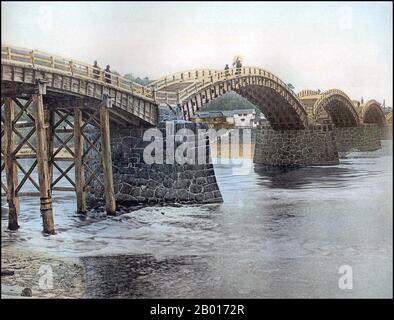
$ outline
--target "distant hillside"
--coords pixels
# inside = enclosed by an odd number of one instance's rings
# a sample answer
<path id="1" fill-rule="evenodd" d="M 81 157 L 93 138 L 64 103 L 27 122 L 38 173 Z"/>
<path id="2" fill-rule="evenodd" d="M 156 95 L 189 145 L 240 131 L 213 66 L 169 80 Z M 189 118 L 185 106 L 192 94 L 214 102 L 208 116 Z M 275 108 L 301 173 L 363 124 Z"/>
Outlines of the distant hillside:
<path id="1" fill-rule="evenodd" d="M 255 105 L 253 104 L 243 97 L 232 91 L 229 92 L 206 104 L 201 110 L 208 111 L 216 111 L 216 110 L 220 111 L 240 109 L 256 109 Z"/>

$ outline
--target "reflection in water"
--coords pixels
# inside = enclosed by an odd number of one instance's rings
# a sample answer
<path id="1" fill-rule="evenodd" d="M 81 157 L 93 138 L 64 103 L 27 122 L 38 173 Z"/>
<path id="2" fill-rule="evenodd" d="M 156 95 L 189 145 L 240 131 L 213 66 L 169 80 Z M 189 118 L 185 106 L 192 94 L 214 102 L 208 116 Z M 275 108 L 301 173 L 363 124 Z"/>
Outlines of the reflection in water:
<path id="1" fill-rule="evenodd" d="M 296 189 L 303 188 L 309 188 L 314 185 L 320 188 L 335 188 L 347 186 L 349 179 L 361 177 L 367 173 L 355 169 L 335 166 L 321 167 L 323 166 L 296 168 L 276 168 L 259 165 L 254 165 L 254 172 L 260 176 L 259 185 L 263 185 L 272 188 Z M 381 171 L 367 171 L 368 176 L 374 175 L 378 175 Z"/>
<path id="2" fill-rule="evenodd" d="M 224 200 L 224 204 L 172 207 L 146 207 L 114 217 L 107 217 L 104 213 L 90 212 L 85 216 L 75 214 L 75 199 L 72 193 L 55 193 L 54 206 L 57 236 L 42 237 L 38 198 L 24 198 L 22 202 L 20 231 L 12 232 L 6 230 L 7 213 L 2 211 L 2 245 L 49 252 L 62 256 L 80 257 L 86 271 L 86 297 L 234 297 L 392 297 L 392 155 L 391 142 L 387 142 L 383 153 L 354 156 L 341 160 L 341 165 L 330 167 L 311 167 L 281 172 L 272 172 L 256 167 L 243 168 L 222 164 L 215 167 L 218 181 Z M 344 292 L 338 288 L 338 267 L 344 264 L 352 265 L 354 275 L 354 290 Z"/>

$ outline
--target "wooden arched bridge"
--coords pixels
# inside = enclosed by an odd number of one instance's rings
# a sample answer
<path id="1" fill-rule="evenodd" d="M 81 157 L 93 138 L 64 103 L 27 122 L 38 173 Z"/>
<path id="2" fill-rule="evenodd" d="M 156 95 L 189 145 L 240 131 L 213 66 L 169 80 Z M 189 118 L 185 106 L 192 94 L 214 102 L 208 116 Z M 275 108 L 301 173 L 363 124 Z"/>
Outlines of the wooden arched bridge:
<path id="1" fill-rule="evenodd" d="M 272 73 L 257 67 L 231 68 L 227 70 L 199 69 L 169 75 L 143 86 L 117 74 L 111 73 L 83 62 L 34 50 L 2 45 L 1 54 L 1 98 L 2 172 L 5 171 L 6 181 L 1 185 L 9 205 L 9 229 L 18 229 L 19 195 L 40 195 L 44 232 L 54 233 L 51 197 L 52 191 L 75 191 L 77 196 L 77 211 L 86 212 L 85 198 L 92 181 L 98 181 L 105 187 L 106 209 L 109 214 L 114 214 L 116 208 L 114 195 L 110 139 L 110 130 L 133 127 L 138 128 L 156 126 L 158 122 L 158 104 L 178 105 L 182 110 L 185 120 L 190 120 L 194 114 L 206 104 L 229 91 L 235 91 L 249 100 L 261 110 L 274 130 L 302 130 L 321 122 L 329 121 L 339 127 L 354 127 L 364 123 L 386 124 L 386 120 L 379 103 L 373 100 L 364 105 L 355 105 L 345 93 L 335 89 L 324 92 L 306 90 L 296 94 L 280 79 Z M 89 153 L 92 149 L 100 152 L 102 160 L 102 175 L 89 167 Z M 37 191 L 22 192 L 22 188 L 29 181 Z M 24 158 L 33 159 L 27 169 L 21 164 Z M 58 185 L 65 178 L 71 186 L 67 188 Z M 70 161 L 66 169 L 59 165 L 60 161 Z M 62 150 L 72 155 L 72 159 L 62 156 Z M 37 167 L 38 181 L 31 174 Z M 74 167 L 75 180 L 69 175 Z M 18 180 L 18 171 L 24 175 Z M 54 170 L 60 174 L 55 178 Z"/>
<path id="2" fill-rule="evenodd" d="M 183 111 L 185 119 L 189 119 L 204 105 L 229 91 L 234 91 L 245 97 L 257 106 L 267 118 L 273 128 L 278 129 L 302 129 L 308 127 L 308 117 L 302 105 L 297 96 L 285 83 L 272 73 L 257 67 L 244 67 L 240 68 L 231 68 L 225 71 L 203 69 L 184 72 L 167 76 L 152 83 L 151 87 L 158 91 L 156 101 L 172 104 L 176 104 L 180 105 Z"/>

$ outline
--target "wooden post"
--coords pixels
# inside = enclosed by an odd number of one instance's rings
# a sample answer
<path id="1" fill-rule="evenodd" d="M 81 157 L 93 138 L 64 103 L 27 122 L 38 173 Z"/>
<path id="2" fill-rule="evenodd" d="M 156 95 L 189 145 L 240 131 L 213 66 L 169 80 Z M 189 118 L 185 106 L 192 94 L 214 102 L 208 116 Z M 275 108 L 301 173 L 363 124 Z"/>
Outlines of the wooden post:
<path id="1" fill-rule="evenodd" d="M 82 115 L 82 111 L 78 105 L 74 111 L 74 142 L 75 164 L 75 180 L 77 204 L 77 213 L 86 213 L 86 202 L 85 183 L 84 168 L 82 156 L 83 156 L 83 150 L 84 140 L 81 132 L 83 123 Z"/>
<path id="2" fill-rule="evenodd" d="M 15 115 L 14 105 L 12 99 L 13 98 L 6 98 L 5 105 L 5 115 L 4 127 L 5 149 L 5 168 L 7 184 L 7 199 L 9 207 L 9 212 L 8 229 L 13 230 L 17 230 L 19 227 L 18 222 L 18 218 L 20 210 L 19 198 L 16 193 L 16 189 L 18 185 L 18 180 L 17 173 L 18 173 L 14 151 L 15 149 L 15 135 L 13 132 L 13 123 Z"/>
<path id="3" fill-rule="evenodd" d="M 48 109 L 49 108 L 45 108 L 44 111 L 45 118 L 45 122 L 47 125 L 46 136 L 47 140 L 48 152 L 49 172 L 50 181 L 52 184 L 53 178 L 53 164 L 54 158 L 53 160 L 54 146 L 54 136 L 53 132 L 54 128 L 54 113 L 53 111 Z"/>
<path id="4" fill-rule="evenodd" d="M 39 92 L 33 96 L 33 99 L 35 111 L 35 120 L 37 143 L 37 153 L 38 173 L 40 192 L 40 209 L 43 222 L 43 231 L 48 234 L 55 234 L 52 206 L 51 189 L 51 184 L 49 172 L 48 149 L 44 114 L 43 99 L 43 94 L 45 94 L 45 83 L 39 82 L 38 84 L 39 88 Z"/>
<path id="5" fill-rule="evenodd" d="M 110 98 L 106 97 L 104 103 L 100 105 L 100 120 L 101 142 L 101 153 L 103 170 L 106 204 L 106 208 L 107 214 L 115 215 L 116 209 L 116 205 L 114 193 L 113 179 L 112 164 L 111 153 L 110 138 L 109 117 L 109 113 L 108 109 L 112 107 L 112 102 Z"/>

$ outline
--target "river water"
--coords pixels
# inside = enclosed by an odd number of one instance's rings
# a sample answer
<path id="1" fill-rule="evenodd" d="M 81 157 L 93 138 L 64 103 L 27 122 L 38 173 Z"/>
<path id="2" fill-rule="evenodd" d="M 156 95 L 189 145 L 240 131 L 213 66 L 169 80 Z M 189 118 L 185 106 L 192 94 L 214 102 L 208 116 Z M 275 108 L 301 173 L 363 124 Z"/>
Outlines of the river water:
<path id="1" fill-rule="evenodd" d="M 46 237 L 42 235 L 38 198 L 23 198 L 21 205 L 20 228 L 18 232 L 7 231 L 7 214 L 2 213 L 2 246 L 21 248 L 25 250 L 50 252 L 54 255 L 80 258 L 85 269 L 85 297 L 158 297 L 181 298 L 299 298 L 307 297 L 328 298 L 392 297 L 392 141 L 384 141 L 384 149 L 376 152 L 347 154 L 337 166 L 304 168 L 287 171 L 268 171 L 245 160 L 242 168 L 234 164 L 215 164 L 217 178 L 224 200 L 224 204 L 172 207 L 146 207 L 114 217 L 107 217 L 102 213 L 89 213 L 86 217 L 75 214 L 75 196 L 71 193 L 54 193 L 54 209 L 57 235 Z M 338 285 L 341 265 L 351 266 L 353 275 L 353 289 L 341 290 Z"/>

